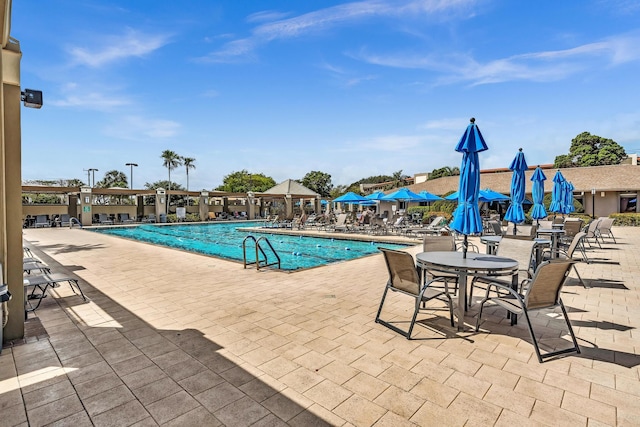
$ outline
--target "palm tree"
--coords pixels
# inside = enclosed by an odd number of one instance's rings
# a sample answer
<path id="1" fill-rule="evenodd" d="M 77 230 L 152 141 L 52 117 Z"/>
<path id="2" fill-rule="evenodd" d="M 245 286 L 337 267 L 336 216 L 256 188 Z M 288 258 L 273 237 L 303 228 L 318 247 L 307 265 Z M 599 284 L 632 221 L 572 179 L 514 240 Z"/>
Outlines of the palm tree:
<path id="1" fill-rule="evenodd" d="M 182 164 L 182 158 L 178 154 L 171 150 L 163 150 L 161 157 L 164 161 L 163 166 L 167 167 L 168 171 L 169 191 L 171 190 L 171 179 L 170 175 L 172 170 L 176 168 Z"/>
<path id="2" fill-rule="evenodd" d="M 190 169 L 194 169 L 196 168 L 195 163 L 194 165 L 196 159 L 194 158 L 186 157 L 182 157 L 181 160 L 186 169 L 187 184 L 186 188 L 188 192 L 189 190 L 189 171 Z"/>

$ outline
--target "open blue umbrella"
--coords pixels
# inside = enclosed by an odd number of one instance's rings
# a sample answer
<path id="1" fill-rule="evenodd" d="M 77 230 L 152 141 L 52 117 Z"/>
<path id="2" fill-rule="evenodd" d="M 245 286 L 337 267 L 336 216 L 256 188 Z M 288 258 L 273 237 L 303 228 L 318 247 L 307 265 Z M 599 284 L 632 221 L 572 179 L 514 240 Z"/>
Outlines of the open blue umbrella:
<path id="1" fill-rule="evenodd" d="M 554 184 L 552 191 L 552 198 L 549 210 L 551 212 L 559 213 L 563 213 L 564 196 L 563 193 L 564 188 L 563 183 L 565 179 L 561 172 L 558 170 L 554 176 L 553 180 Z"/>
<path id="2" fill-rule="evenodd" d="M 346 203 L 357 203 L 369 201 L 369 200 L 364 197 L 352 192 L 348 192 L 343 195 L 340 196 L 333 200 L 333 202 Z"/>
<path id="3" fill-rule="evenodd" d="M 509 169 L 513 171 L 510 191 L 511 199 L 510 205 L 505 215 L 504 219 L 513 223 L 514 223 L 514 235 L 518 231 L 516 230 L 517 224 L 523 223 L 525 219 L 524 211 L 522 206 L 525 196 L 525 187 L 526 183 L 525 178 L 525 172 L 528 168 L 524 154 L 521 147 L 519 151 L 509 167 Z"/>
<path id="4" fill-rule="evenodd" d="M 422 202 L 427 201 L 419 195 L 413 192 L 408 189 L 403 187 L 394 192 L 387 195 L 381 198 L 380 200 L 387 201 L 395 201 L 416 202 Z"/>
<path id="5" fill-rule="evenodd" d="M 544 181 L 547 179 L 539 165 L 535 170 L 531 178 L 532 184 L 532 188 L 533 208 L 531 212 L 531 218 L 537 220 L 542 219 L 548 216 L 543 203 L 544 195 Z"/>
<path id="6" fill-rule="evenodd" d="M 575 208 L 573 202 L 574 197 L 573 192 L 575 188 L 573 184 L 569 181 L 565 181 L 563 185 L 564 202 L 563 207 L 563 214 L 569 214 L 575 211 Z"/>
<path id="7" fill-rule="evenodd" d="M 425 190 L 424 190 L 417 194 L 422 197 L 426 202 L 431 202 L 443 200 L 444 199 L 440 197 Z"/>
<path id="8" fill-rule="evenodd" d="M 479 202 L 486 202 L 505 201 L 509 200 L 509 197 L 497 192 L 487 188 L 488 189 L 483 189 L 479 191 Z M 455 192 L 443 198 L 446 200 L 453 201 L 458 201 L 459 192 Z"/>
<path id="9" fill-rule="evenodd" d="M 452 229 L 464 235 L 463 246 L 463 258 L 466 258 L 467 250 L 467 235 L 481 233 L 483 229 L 483 226 L 478 205 L 480 186 L 480 169 L 478 152 L 484 151 L 488 149 L 479 129 L 475 123 L 475 118 L 471 118 L 470 123 L 457 145 L 455 151 L 463 153 L 460 171 L 458 205 L 454 213 L 454 218 L 451 224 Z"/>
<path id="10" fill-rule="evenodd" d="M 365 196 L 366 199 L 373 200 L 378 200 L 382 199 L 385 195 L 386 194 L 381 191 L 377 191 L 377 192 Z"/>
<path id="11" fill-rule="evenodd" d="M 509 200 L 509 197 L 488 188 L 484 189 L 481 189 L 479 195 L 479 200 L 483 202 L 488 202 L 505 201 Z"/>

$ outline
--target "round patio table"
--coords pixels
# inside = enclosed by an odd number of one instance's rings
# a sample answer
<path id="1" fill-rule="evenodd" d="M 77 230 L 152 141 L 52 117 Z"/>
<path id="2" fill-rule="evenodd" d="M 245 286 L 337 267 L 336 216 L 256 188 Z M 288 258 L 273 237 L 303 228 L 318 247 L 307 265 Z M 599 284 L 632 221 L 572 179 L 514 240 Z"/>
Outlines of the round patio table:
<path id="1" fill-rule="evenodd" d="M 512 276 L 512 283 L 517 287 L 518 275 L 518 262 L 514 259 L 492 255 L 467 252 L 467 257 L 463 258 L 463 252 L 445 251 L 434 251 L 432 252 L 424 252 L 416 254 L 416 262 L 418 267 L 424 270 L 457 274 L 459 287 L 458 295 L 457 314 L 457 328 L 460 332 L 464 326 L 464 318 L 466 302 L 466 298 L 467 276 Z"/>

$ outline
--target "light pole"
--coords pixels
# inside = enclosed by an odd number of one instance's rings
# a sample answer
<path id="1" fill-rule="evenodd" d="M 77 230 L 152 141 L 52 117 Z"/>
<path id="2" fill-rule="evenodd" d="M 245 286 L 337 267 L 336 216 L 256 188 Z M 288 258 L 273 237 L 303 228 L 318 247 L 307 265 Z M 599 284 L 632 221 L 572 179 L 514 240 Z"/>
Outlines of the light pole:
<path id="1" fill-rule="evenodd" d="M 126 163 L 126 166 L 130 166 L 131 171 L 130 174 L 130 189 L 134 188 L 133 187 L 133 168 L 138 166 L 138 164 L 134 163 Z"/>
<path id="2" fill-rule="evenodd" d="M 591 191 L 592 199 L 592 219 L 595 218 L 595 197 L 596 189 L 594 188 L 593 187 Z"/>
<path id="3" fill-rule="evenodd" d="M 88 174 L 90 171 L 92 175 L 92 179 L 93 183 L 91 186 L 92 188 L 95 187 L 95 172 L 99 170 L 95 168 L 90 168 L 89 170 L 88 168 Z"/>

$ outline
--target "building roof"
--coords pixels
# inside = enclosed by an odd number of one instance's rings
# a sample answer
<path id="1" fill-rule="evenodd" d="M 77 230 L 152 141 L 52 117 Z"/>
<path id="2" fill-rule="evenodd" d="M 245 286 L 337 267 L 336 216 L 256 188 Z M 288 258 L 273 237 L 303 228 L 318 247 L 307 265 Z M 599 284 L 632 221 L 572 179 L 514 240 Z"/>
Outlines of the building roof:
<path id="1" fill-rule="evenodd" d="M 564 177 L 574 185 L 574 193 L 589 192 L 593 189 L 600 191 L 640 191 L 640 169 L 637 165 L 625 164 L 570 168 L 560 169 Z M 459 176 L 448 176 L 408 186 L 412 191 L 417 192 L 424 190 L 439 195 L 458 190 L 459 182 Z M 480 177 L 480 189 L 488 188 L 501 193 L 508 194 L 511 186 L 512 171 L 486 173 L 482 171 Z M 552 181 L 557 169 L 548 169 L 544 171 L 547 180 L 545 182 L 545 191 L 550 193 L 552 186 Z M 532 184 L 530 180 L 534 170 L 525 171 L 526 178 L 526 192 L 531 194 Z"/>
<path id="2" fill-rule="evenodd" d="M 311 196 L 315 197 L 320 195 L 312 190 L 306 187 L 294 180 L 288 179 L 277 185 L 260 194 L 283 195 L 287 195 L 287 194 L 299 196 Z"/>

